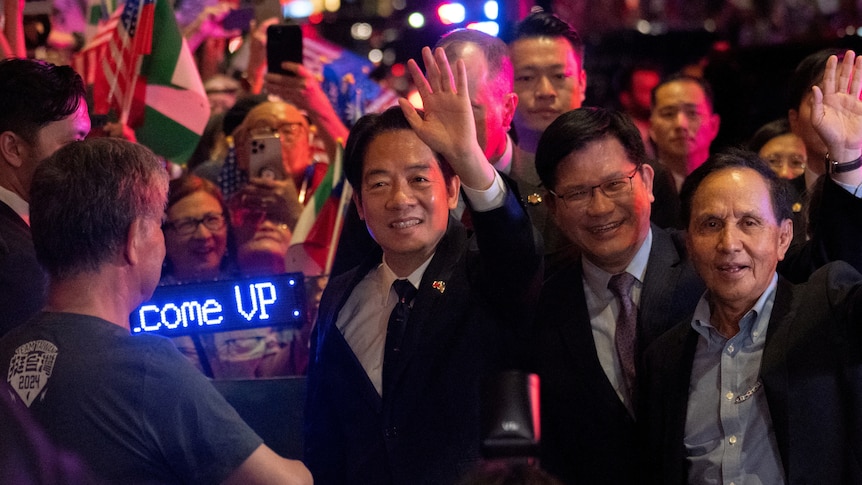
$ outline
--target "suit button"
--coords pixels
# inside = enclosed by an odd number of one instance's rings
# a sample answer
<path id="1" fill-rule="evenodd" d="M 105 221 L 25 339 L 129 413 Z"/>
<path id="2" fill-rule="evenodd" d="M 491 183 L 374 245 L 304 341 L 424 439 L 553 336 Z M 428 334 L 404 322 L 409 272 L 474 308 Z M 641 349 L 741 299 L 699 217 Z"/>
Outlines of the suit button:
<path id="1" fill-rule="evenodd" d="M 396 438 L 398 434 L 398 432 L 397 427 L 392 426 L 394 427 L 385 428 L 384 433 L 385 438 L 389 439 Z"/>

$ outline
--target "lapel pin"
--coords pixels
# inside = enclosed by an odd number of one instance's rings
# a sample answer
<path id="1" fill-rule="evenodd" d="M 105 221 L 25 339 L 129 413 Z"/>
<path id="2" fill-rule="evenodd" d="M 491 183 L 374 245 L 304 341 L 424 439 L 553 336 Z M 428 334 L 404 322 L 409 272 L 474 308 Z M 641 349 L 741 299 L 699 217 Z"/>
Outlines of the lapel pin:
<path id="1" fill-rule="evenodd" d="M 446 286 L 446 285 L 445 281 L 443 281 L 437 280 L 432 283 L 432 288 L 436 289 L 438 291 L 442 294 L 444 293 Z"/>
<path id="2" fill-rule="evenodd" d="M 527 203 L 531 205 L 537 205 L 542 203 L 543 199 L 541 195 L 537 193 L 534 193 L 527 196 Z"/>

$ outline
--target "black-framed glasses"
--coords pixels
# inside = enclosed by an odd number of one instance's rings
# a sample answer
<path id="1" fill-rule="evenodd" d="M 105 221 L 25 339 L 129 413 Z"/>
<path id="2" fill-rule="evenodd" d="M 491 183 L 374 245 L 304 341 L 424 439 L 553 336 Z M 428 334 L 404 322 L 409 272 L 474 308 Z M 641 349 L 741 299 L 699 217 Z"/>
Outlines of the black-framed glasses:
<path id="1" fill-rule="evenodd" d="M 633 189 L 633 179 L 639 171 L 642 165 L 638 164 L 630 175 L 609 180 L 594 186 L 578 188 L 569 191 L 564 194 L 557 194 L 556 192 L 549 190 L 552 195 L 562 200 L 567 207 L 573 207 L 586 205 L 592 198 L 595 190 L 598 189 L 608 198 L 613 199 L 622 197 L 631 193 Z"/>
<path id="2" fill-rule="evenodd" d="M 200 218 L 183 218 L 171 221 L 166 221 L 163 225 L 164 228 L 173 229 L 180 235 L 191 235 L 197 230 L 198 226 L 202 224 L 211 231 L 219 231 L 225 227 L 226 221 L 223 213 L 208 213 Z"/>

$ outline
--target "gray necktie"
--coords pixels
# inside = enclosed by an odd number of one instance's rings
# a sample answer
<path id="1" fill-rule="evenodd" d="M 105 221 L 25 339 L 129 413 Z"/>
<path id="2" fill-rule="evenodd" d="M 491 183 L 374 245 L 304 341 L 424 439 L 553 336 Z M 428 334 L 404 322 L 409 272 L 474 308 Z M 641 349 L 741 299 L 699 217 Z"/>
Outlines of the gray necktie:
<path id="1" fill-rule="evenodd" d="M 637 331 L 636 327 L 637 317 L 637 309 L 632 299 L 631 291 L 635 281 L 634 276 L 626 272 L 612 276 L 607 286 L 620 302 L 620 309 L 615 332 L 615 346 L 623 372 L 624 379 L 630 402 L 635 406 L 636 384 L 635 358 L 637 351 Z"/>

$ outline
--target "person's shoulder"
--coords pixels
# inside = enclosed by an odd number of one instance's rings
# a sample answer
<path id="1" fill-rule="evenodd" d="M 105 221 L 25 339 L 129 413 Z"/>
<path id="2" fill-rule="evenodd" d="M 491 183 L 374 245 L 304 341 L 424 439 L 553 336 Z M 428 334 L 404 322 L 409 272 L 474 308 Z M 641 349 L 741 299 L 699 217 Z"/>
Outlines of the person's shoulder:
<path id="1" fill-rule="evenodd" d="M 849 291 L 861 285 L 862 285 L 862 274 L 850 264 L 844 261 L 838 260 L 826 264 L 815 271 L 806 282 L 795 286 L 794 291 L 801 295 L 808 293 L 818 287 Z"/>

